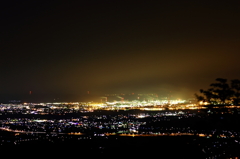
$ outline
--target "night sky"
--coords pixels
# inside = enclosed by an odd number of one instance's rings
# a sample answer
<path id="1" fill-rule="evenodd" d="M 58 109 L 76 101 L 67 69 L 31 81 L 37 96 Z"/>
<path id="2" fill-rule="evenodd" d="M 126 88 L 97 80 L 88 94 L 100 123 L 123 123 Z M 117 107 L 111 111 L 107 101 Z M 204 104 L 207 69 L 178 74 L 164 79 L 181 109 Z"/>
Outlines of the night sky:
<path id="1" fill-rule="evenodd" d="M 11 100 L 20 100 L 26 102 L 81 101 L 87 101 L 90 94 L 93 101 L 100 101 L 100 96 L 113 93 L 136 93 L 155 93 L 161 96 L 166 96 L 170 93 L 173 98 L 192 98 L 201 88 L 205 89 L 217 78 L 240 79 L 240 1 L 202 1 L 178 0 L 150 1 L 99 0 L 94 1 L 90 0 L 68 1 L 52 0 L 46 1 L 28 0 L 20 0 L 12 1 L 0 1 L 0 18 L 1 22 L 0 29 L 1 72 L 0 83 L 0 102 Z"/>

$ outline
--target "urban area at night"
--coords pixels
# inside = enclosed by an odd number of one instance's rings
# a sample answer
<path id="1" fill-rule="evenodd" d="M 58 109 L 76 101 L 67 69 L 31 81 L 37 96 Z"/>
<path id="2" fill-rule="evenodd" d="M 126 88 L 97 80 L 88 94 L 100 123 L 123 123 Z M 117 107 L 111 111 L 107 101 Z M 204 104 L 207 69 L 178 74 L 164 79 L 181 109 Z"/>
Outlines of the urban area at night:
<path id="1" fill-rule="evenodd" d="M 240 35 L 240 0 L 221 1 L 205 0 L 79 0 L 1 0 L 0 5 L 0 53 L 0 153 L 2 158 L 67 158 L 118 158 L 125 159 L 132 158 L 191 159 L 240 159 L 240 151 Z"/>
<path id="2" fill-rule="evenodd" d="M 64 151 L 76 151 L 82 155 L 105 156 L 118 154 L 118 156 L 124 157 L 127 150 L 129 155 L 138 156 L 145 155 L 152 156 L 156 155 L 163 156 L 167 158 L 238 158 L 240 146 L 240 128 L 236 125 L 240 124 L 240 107 L 232 104 L 222 105 L 215 105 L 195 99 L 185 100 L 173 100 L 165 98 L 160 100 L 153 100 L 156 94 L 138 94 L 136 100 L 129 101 L 125 101 L 124 97 L 130 97 L 135 95 L 114 94 L 110 95 L 105 95 L 100 103 L 88 102 L 69 102 L 35 103 L 23 103 L 18 100 L 12 100 L 7 103 L 0 105 L 0 142 L 2 150 L 10 150 L 23 151 L 23 148 L 33 151 L 34 147 L 44 147 L 45 154 L 54 152 L 51 147 Z M 107 101 L 108 97 L 118 97 L 120 100 Z M 176 152 L 173 155 L 169 150 Z M 141 96 L 144 100 L 139 100 Z"/>

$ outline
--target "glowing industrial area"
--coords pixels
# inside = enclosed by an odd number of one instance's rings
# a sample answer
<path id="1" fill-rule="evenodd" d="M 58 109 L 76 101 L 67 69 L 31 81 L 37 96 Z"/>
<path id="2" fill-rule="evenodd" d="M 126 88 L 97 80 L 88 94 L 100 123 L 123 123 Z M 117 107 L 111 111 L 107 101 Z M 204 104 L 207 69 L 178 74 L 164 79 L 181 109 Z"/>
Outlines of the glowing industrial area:
<path id="1" fill-rule="evenodd" d="M 10 108 L 24 108 L 27 110 L 31 108 L 32 109 L 40 112 L 47 108 L 52 109 L 64 109 L 62 108 L 77 110 L 88 111 L 99 110 L 97 109 L 106 110 L 128 110 L 132 109 L 149 110 L 167 110 L 188 109 L 205 109 L 204 105 L 207 105 L 207 103 L 196 103 L 191 101 L 181 100 L 166 100 L 144 101 L 140 101 L 134 100 L 136 101 L 118 101 L 97 103 L 95 102 L 66 102 L 44 103 L 15 103 L 1 104 L 1 109 Z"/>

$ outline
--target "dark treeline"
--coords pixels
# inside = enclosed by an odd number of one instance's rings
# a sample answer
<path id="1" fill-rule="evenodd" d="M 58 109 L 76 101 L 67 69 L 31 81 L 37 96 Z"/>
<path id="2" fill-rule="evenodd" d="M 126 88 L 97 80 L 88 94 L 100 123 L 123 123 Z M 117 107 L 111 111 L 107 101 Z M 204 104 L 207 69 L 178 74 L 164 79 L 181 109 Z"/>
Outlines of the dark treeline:
<path id="1" fill-rule="evenodd" d="M 226 105 L 230 104 L 239 105 L 240 101 L 240 80 L 236 79 L 230 81 L 230 83 L 228 83 L 228 80 L 223 78 L 217 78 L 215 83 L 211 83 L 210 86 L 210 88 L 206 90 L 200 89 L 200 91 L 201 95 L 195 94 L 196 97 L 198 101 L 208 102 L 208 103 L 216 105 Z"/>

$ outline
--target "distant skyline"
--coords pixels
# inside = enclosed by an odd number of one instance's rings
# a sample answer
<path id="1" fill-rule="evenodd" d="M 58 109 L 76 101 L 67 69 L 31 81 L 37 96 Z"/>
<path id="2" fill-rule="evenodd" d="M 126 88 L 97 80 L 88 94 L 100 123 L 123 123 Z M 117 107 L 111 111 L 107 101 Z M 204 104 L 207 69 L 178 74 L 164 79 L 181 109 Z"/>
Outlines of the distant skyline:
<path id="1" fill-rule="evenodd" d="M 192 1 L 188 0 L 182 1 L 112 1 L 102 0 L 96 1 L 92 0 L 88 1 L 28 1 L 8 1 L 0 2 L 1 12 L 0 16 L 1 22 L 0 48 L 1 52 L 0 102 L 11 100 L 19 100 L 26 101 L 30 100 L 43 101 L 53 100 L 58 98 L 63 101 L 82 101 L 87 95 L 87 91 L 97 98 L 105 94 L 118 93 L 154 93 L 165 96 L 171 92 L 172 96 L 178 98 L 191 98 L 202 89 L 208 88 L 210 83 L 214 82 L 216 78 L 240 79 L 239 69 L 240 47 L 240 1 Z M 28 91 L 32 91 L 31 96 Z"/>

